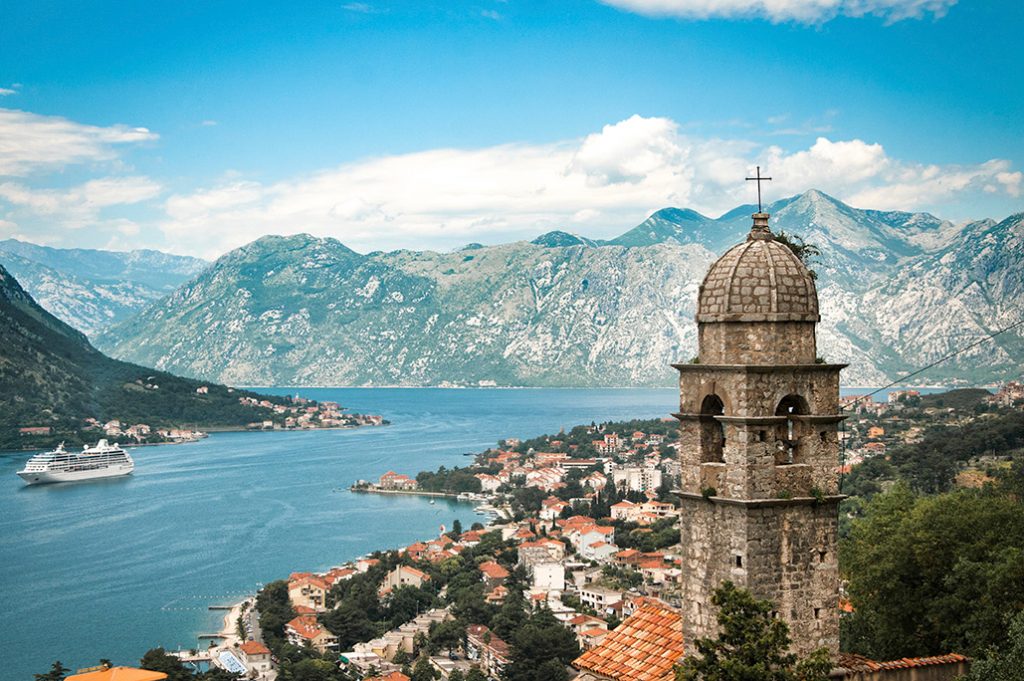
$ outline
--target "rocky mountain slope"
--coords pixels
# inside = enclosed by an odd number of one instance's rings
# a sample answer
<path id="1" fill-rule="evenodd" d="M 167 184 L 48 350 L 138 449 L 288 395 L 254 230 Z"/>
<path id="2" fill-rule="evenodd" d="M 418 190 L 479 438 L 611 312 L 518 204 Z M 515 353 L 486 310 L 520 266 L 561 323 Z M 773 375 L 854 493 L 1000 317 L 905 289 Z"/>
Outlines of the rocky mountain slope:
<path id="1" fill-rule="evenodd" d="M 64 439 L 71 443 L 81 442 L 82 419 L 90 417 L 102 420 L 119 419 L 132 423 L 143 422 L 152 425 L 243 425 L 264 415 L 264 411 L 241 405 L 237 398 L 251 393 L 231 390 L 223 386 L 207 384 L 106 357 L 91 345 L 86 337 L 40 307 L 7 270 L 0 266 L 0 381 L 0 449 L 17 448 L 28 445 L 41 445 Z M 54 433 L 43 438 L 19 434 L 21 427 L 50 427 Z M 199 385 L 208 385 L 206 394 L 197 394 Z"/>
<path id="2" fill-rule="evenodd" d="M 715 220 L 687 210 L 665 209 L 617 239 L 599 244 L 565 232 L 552 232 L 533 241 L 486 247 L 475 244 L 453 253 L 399 251 L 359 255 L 335 240 L 310 237 L 266 237 L 230 253 L 168 297 L 97 340 L 114 355 L 184 374 L 249 385 L 671 385 L 674 373 L 668 363 L 688 360 L 697 350 L 693 317 L 697 288 L 710 262 L 749 231 L 751 207 L 744 205 Z M 873 385 L 937 358 L 956 346 L 1024 315 L 1020 217 L 957 226 L 929 215 L 857 210 L 815 190 L 768 206 L 774 229 L 799 234 L 824 252 L 817 264 L 823 318 L 819 353 L 829 360 L 851 363 L 843 378 L 849 384 Z M 1024 359 L 1021 336 L 1006 335 L 997 348 L 981 348 L 965 361 L 939 368 L 924 379 L 986 381 L 1019 375 Z"/>
<path id="3" fill-rule="evenodd" d="M 91 337 L 154 303 L 210 265 L 206 261 L 149 250 L 118 252 L 89 249 L 61 249 L 41 246 L 12 239 L 0 241 L 0 261 L 43 307 L 62 320 Z"/>

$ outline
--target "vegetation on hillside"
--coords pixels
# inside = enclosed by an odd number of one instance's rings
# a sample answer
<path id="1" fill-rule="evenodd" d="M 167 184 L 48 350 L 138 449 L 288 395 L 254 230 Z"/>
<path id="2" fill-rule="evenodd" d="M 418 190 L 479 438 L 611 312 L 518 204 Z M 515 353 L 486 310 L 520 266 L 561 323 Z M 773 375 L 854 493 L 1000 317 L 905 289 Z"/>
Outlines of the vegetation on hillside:
<path id="1" fill-rule="evenodd" d="M 271 417 L 271 410 L 245 406 L 239 403 L 239 397 L 252 396 L 282 404 L 288 402 L 285 398 L 257 396 L 253 393 L 201 382 L 111 359 L 96 350 L 82 334 L 55 318 L 36 304 L 7 271 L 0 267 L 0 348 L 0 406 L 0 449 L 48 446 L 62 440 L 75 444 L 96 439 L 97 435 L 83 430 L 84 418 L 94 418 L 102 422 L 116 419 L 128 423 L 144 423 L 153 427 L 186 427 L 237 426 Z M 36 436 L 19 434 L 21 427 L 49 427 L 52 433 Z M 207 386 L 206 394 L 196 393 L 200 386 Z"/>
<path id="2" fill-rule="evenodd" d="M 1024 460 L 1020 459 L 995 482 L 981 489 L 964 489 L 928 496 L 915 495 L 904 482 L 874 498 L 867 507 L 865 517 L 854 524 L 848 538 L 841 543 L 841 565 L 855 612 L 843 619 L 843 648 L 881 660 L 954 652 L 981 657 L 1008 644 L 1007 633 L 1011 619 L 1024 610 Z"/>
<path id="3" fill-rule="evenodd" d="M 858 465 L 843 479 L 844 494 L 867 498 L 880 491 L 885 483 L 900 480 L 905 481 L 913 491 L 925 494 L 945 492 L 953 489 L 955 477 L 961 465 L 983 456 L 1006 456 L 1024 448 L 1024 411 L 1015 411 L 970 421 L 963 425 L 941 425 L 928 428 L 920 442 L 894 447 L 887 456 L 871 458 Z"/>

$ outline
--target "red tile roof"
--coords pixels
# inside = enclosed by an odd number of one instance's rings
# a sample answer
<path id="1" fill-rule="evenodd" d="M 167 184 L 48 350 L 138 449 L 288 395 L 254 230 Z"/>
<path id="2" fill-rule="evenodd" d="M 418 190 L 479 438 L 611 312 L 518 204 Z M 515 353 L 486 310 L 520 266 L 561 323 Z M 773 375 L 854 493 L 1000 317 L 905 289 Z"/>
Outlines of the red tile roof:
<path id="1" fill-rule="evenodd" d="M 599 644 L 572 662 L 576 668 L 621 681 L 659 681 L 672 678 L 674 667 L 683 654 L 682 620 L 679 613 L 659 603 L 649 603 L 628 618 Z"/>
<path id="2" fill-rule="evenodd" d="M 411 681 L 408 676 L 398 671 L 395 671 L 385 676 L 378 676 L 368 677 L 363 681 Z"/>
<path id="3" fill-rule="evenodd" d="M 259 642 L 250 640 L 244 642 L 239 646 L 242 652 L 248 655 L 253 655 L 270 654 L 270 650 L 266 646 Z"/>
<path id="4" fill-rule="evenodd" d="M 850 671 L 880 671 L 906 669 L 944 665 L 953 665 L 968 662 L 970 658 L 954 653 L 936 656 L 912 658 L 904 658 L 897 660 L 879 662 L 859 655 L 847 653 L 840 653 L 837 661 L 839 666 Z"/>
<path id="5" fill-rule="evenodd" d="M 307 615 L 300 615 L 287 623 L 287 627 L 291 628 L 301 637 L 312 640 L 321 634 L 323 630 L 319 625 L 315 617 Z"/>
<path id="6" fill-rule="evenodd" d="M 489 578 L 494 579 L 504 579 L 508 577 L 510 573 L 506 569 L 496 562 L 492 561 L 488 561 L 480 564 L 479 568 L 482 573 Z"/>

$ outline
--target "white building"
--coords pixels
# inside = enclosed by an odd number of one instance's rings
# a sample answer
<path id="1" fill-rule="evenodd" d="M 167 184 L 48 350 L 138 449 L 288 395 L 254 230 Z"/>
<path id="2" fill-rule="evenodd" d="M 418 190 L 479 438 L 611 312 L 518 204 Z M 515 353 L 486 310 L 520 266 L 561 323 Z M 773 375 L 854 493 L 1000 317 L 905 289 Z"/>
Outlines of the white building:
<path id="1" fill-rule="evenodd" d="M 546 592 L 555 591 L 563 591 L 565 588 L 565 570 L 561 563 L 548 562 L 533 565 L 531 569 L 531 586 L 533 590 Z"/>
<path id="2" fill-rule="evenodd" d="M 647 467 L 632 466 L 616 468 L 611 473 L 613 482 L 618 489 L 640 492 L 655 491 L 662 485 L 662 472 L 656 467 Z"/>

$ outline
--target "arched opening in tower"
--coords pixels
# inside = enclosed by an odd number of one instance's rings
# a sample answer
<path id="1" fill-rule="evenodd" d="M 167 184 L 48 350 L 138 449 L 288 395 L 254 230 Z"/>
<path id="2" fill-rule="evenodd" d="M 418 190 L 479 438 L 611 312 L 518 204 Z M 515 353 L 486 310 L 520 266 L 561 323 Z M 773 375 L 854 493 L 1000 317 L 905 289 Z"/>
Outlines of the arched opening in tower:
<path id="1" fill-rule="evenodd" d="M 786 422 L 780 425 L 777 440 L 778 444 L 776 456 L 776 464 L 783 464 L 802 463 L 800 423 L 793 417 L 810 414 L 808 403 L 801 395 L 791 394 L 782 398 L 775 410 L 775 416 L 786 416 Z"/>
<path id="2" fill-rule="evenodd" d="M 724 462 L 724 456 L 725 434 L 723 424 L 713 417 L 724 415 L 724 404 L 721 398 L 714 394 L 709 394 L 703 400 L 700 414 L 701 436 L 701 463 L 716 462 Z"/>

